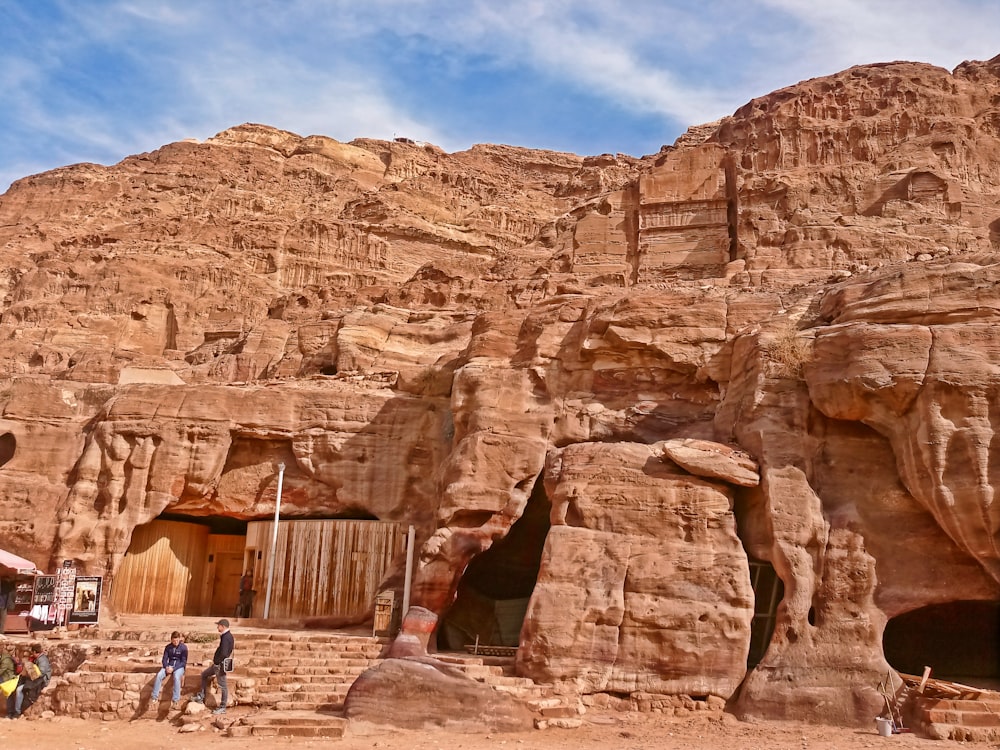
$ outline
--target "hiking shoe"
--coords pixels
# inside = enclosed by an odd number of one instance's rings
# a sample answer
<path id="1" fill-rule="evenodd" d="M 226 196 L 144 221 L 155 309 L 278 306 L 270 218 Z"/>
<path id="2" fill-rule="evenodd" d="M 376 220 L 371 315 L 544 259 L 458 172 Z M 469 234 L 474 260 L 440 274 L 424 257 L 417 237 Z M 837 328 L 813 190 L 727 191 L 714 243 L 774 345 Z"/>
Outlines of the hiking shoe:
<path id="1" fill-rule="evenodd" d="M 224 707 L 219 707 L 212 711 L 213 715 L 218 715 L 227 713 L 226 712 L 226 708 Z"/>
<path id="2" fill-rule="evenodd" d="M 196 703 L 202 704 L 204 701 L 204 696 L 200 693 L 191 697 L 190 701 Z"/>
<path id="3" fill-rule="evenodd" d="M 178 709 L 180 705 L 180 701 L 178 700 L 176 701 L 171 701 L 170 708 L 170 710 L 174 710 Z"/>

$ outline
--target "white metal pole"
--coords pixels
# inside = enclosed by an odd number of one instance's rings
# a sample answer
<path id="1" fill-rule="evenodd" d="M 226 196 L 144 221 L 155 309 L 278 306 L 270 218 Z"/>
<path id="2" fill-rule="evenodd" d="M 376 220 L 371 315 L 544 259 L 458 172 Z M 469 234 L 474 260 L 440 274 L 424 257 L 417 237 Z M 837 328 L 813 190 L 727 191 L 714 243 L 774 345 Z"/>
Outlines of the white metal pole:
<path id="1" fill-rule="evenodd" d="M 272 590 L 275 564 L 277 549 L 278 527 L 280 512 L 283 478 L 285 467 L 285 463 L 278 463 L 279 472 L 278 477 L 276 503 L 271 545 L 266 594 L 263 615 L 264 619 L 268 619 Z"/>
<path id="2" fill-rule="evenodd" d="M 402 608 L 402 615 L 404 618 L 409 608 L 413 567 L 414 545 L 415 531 L 413 525 L 409 525 L 407 535 L 406 562 Z"/>

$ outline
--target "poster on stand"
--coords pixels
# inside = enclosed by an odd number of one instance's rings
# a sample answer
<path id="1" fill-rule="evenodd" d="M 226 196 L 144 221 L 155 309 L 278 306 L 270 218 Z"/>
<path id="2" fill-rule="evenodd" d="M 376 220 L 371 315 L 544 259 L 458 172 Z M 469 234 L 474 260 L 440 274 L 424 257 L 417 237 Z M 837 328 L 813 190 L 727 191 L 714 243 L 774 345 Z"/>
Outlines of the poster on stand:
<path id="1" fill-rule="evenodd" d="M 83 624 L 94 625 L 98 624 L 102 583 L 102 577 L 96 576 L 76 576 L 72 608 L 69 614 L 68 624 Z"/>
<path id="2" fill-rule="evenodd" d="M 40 575 L 35 577 L 34 584 L 33 601 L 33 605 L 52 605 L 55 601 L 56 576 Z"/>
<path id="3" fill-rule="evenodd" d="M 73 606 L 76 575 L 76 569 L 71 560 L 65 560 L 61 568 L 56 570 L 56 579 L 54 597 L 54 619 L 56 623 L 61 625 L 67 622 L 68 615 Z"/>

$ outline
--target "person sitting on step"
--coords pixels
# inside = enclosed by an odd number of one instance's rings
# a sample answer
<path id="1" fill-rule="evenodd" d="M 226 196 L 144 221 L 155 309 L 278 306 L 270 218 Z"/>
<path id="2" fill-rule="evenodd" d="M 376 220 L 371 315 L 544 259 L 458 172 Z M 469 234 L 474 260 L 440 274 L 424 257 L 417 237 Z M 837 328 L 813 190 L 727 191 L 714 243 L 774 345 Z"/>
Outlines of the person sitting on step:
<path id="1" fill-rule="evenodd" d="M 29 660 L 24 663 L 21 676 L 21 682 L 8 700 L 8 717 L 12 719 L 18 719 L 24 710 L 37 701 L 45 687 L 49 684 L 52 674 L 51 664 L 47 656 L 44 652 L 41 644 L 33 643 L 30 648 Z"/>
<path id="2" fill-rule="evenodd" d="M 188 653 L 188 647 L 183 643 L 182 634 L 178 631 L 173 631 L 170 638 L 170 642 L 165 646 L 161 661 L 162 666 L 154 680 L 151 698 L 151 703 L 159 700 L 162 684 L 165 679 L 169 677 L 173 679 L 171 708 L 176 708 L 180 700 L 182 683 L 186 668 Z"/>

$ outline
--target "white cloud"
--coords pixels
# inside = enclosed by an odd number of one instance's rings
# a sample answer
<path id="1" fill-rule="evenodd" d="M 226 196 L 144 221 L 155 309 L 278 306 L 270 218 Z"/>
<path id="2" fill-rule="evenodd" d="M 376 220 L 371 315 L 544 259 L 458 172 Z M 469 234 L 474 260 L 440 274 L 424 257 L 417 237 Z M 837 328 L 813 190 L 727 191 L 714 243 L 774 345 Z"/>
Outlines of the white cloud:
<path id="1" fill-rule="evenodd" d="M 820 3 L 809 0 L 757 0 L 761 5 L 780 11 L 802 26 L 807 33 L 805 38 L 779 40 L 779 48 L 787 52 L 793 48 L 812 65 L 824 64 L 832 73 L 853 65 L 904 60 L 929 63 L 950 69 L 966 59 L 988 59 L 1000 51 L 1000 5 L 993 2 L 978 2 L 974 0 L 954 0 L 946 4 L 935 0 L 881 0 L 875 3 L 862 0 L 826 0 Z"/>
<path id="2" fill-rule="evenodd" d="M 86 3 L 59 0 L 33 15 L 34 5 L 16 5 L 5 13 L 16 22 L 0 28 L 0 171 L 8 176 L 24 165 L 54 165 L 83 160 L 108 163 L 183 137 L 203 138 L 244 121 L 262 122 L 303 134 L 319 133 L 343 140 L 403 134 L 456 150 L 483 139 L 481 133 L 462 131 L 490 118 L 488 93 L 475 99 L 485 109 L 477 118 L 461 118 L 415 90 L 409 99 L 399 96 L 399 65 L 427 59 L 442 73 L 436 91 L 485 74 L 502 77 L 511 88 L 519 75 L 529 78 L 525 91 L 562 91 L 563 109 L 578 101 L 601 101 L 620 114 L 619 127 L 627 127 L 628 116 L 662 118 L 665 143 L 684 127 L 726 115 L 751 98 L 810 77 L 834 73 L 851 65 L 896 59 L 920 60 L 950 68 L 965 59 L 988 59 L 1000 51 L 1000 4 L 983 0 L 822 0 L 714 0 L 710 4 L 670 0 L 441 0 L 206 0 L 197 4 L 181 0 L 90 0 Z M 525 102 L 543 124 L 547 102 Z M 569 137 L 558 133 L 543 137 L 573 151 Z M 450 91 L 448 106 L 462 107 L 464 92 Z M 581 103 L 580 118 L 591 115 Z"/>

